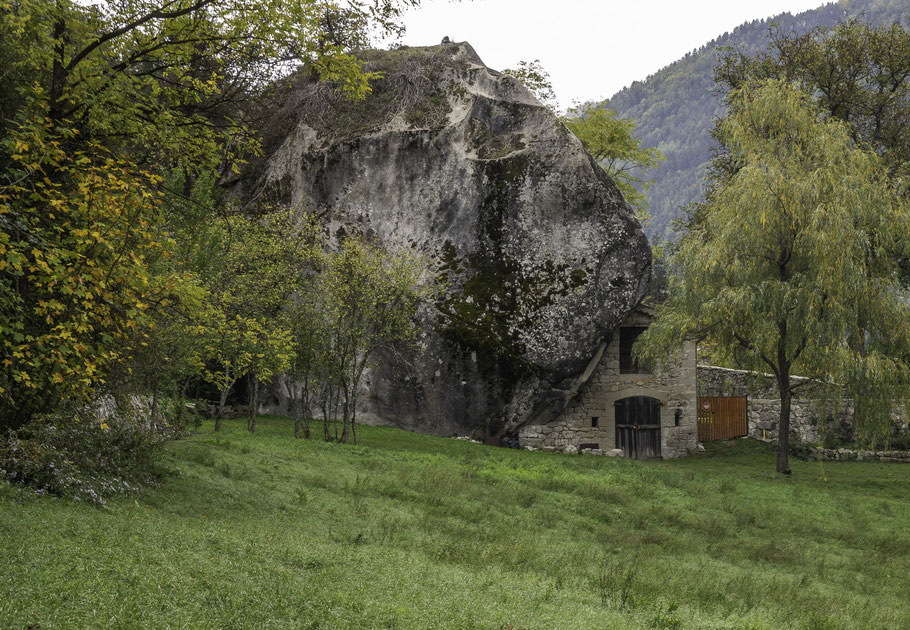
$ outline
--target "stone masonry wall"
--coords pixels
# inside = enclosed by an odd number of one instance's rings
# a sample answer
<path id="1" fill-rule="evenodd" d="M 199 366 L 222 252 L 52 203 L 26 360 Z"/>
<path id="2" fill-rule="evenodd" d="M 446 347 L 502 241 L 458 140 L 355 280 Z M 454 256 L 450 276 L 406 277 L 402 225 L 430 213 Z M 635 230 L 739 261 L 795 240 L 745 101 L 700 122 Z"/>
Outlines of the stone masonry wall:
<path id="1" fill-rule="evenodd" d="M 766 441 L 777 441 L 780 404 L 778 389 L 773 375 L 711 366 L 698 365 L 698 396 L 747 396 L 748 429 L 750 437 Z M 832 432 L 837 440 L 851 440 L 853 436 L 853 401 L 839 396 L 836 390 L 826 397 L 821 386 L 806 384 L 802 390 L 801 397 L 791 400 L 791 434 L 803 442 L 820 443 L 821 431 Z M 806 382 L 806 378 L 793 376 L 791 382 Z"/>
<path id="2" fill-rule="evenodd" d="M 575 398 L 558 418 L 545 425 L 527 425 L 519 431 L 520 446 L 552 450 L 572 450 L 583 444 L 596 444 L 604 452 L 615 448 L 615 418 L 613 402 L 630 396 L 649 396 L 661 400 L 661 452 L 664 459 L 681 457 L 694 452 L 697 447 L 697 428 L 695 391 L 696 377 L 695 348 L 691 343 L 681 353 L 679 362 L 657 374 L 619 374 L 619 334 L 617 330 L 588 381 L 584 384 Z M 634 312 L 623 324 L 631 326 L 648 326 L 651 318 L 644 313 Z M 598 418 L 597 427 L 591 426 L 594 417 Z M 676 419 L 677 408 L 680 412 L 678 426 Z"/>
<path id="3" fill-rule="evenodd" d="M 842 448 L 836 449 L 828 449 L 813 447 L 809 447 L 799 454 L 810 461 L 869 461 L 885 463 L 910 463 L 910 451 L 904 451 L 898 450 L 888 451 L 855 450 Z"/>

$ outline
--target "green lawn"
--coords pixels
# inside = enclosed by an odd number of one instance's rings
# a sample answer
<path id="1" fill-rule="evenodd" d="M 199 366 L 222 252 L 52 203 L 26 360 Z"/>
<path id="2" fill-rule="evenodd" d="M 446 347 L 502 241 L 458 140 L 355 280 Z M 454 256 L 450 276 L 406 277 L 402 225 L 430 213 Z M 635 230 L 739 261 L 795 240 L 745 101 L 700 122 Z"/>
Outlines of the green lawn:
<path id="1" fill-rule="evenodd" d="M 9 486 L 0 486 L 0 628 L 580 628 L 910 628 L 910 465 L 793 462 L 793 478 L 776 477 L 771 449 L 753 441 L 714 445 L 706 455 L 668 462 L 644 462 L 507 450 L 381 428 L 361 427 L 358 447 L 293 439 L 289 419 L 264 418 L 256 435 L 248 435 L 240 421 L 229 421 L 219 436 L 206 424 L 198 435 L 169 445 L 166 465 L 171 471 L 159 488 L 111 502 L 109 510 L 26 495 Z"/>

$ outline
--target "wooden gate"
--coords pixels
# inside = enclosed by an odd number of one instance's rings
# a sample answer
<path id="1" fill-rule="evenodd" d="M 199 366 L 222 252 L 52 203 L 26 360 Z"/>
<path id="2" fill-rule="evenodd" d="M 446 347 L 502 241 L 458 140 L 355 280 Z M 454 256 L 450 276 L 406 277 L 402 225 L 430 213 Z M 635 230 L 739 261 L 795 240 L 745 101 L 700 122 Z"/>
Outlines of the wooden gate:
<path id="1" fill-rule="evenodd" d="M 661 458 L 660 405 L 660 401 L 651 397 L 637 396 L 618 400 L 614 403 L 616 448 L 622 449 L 626 457 L 640 459 Z"/>
<path id="2" fill-rule="evenodd" d="M 748 434 L 747 416 L 747 397 L 698 397 L 698 438 L 701 442 L 726 439 L 745 436 Z"/>

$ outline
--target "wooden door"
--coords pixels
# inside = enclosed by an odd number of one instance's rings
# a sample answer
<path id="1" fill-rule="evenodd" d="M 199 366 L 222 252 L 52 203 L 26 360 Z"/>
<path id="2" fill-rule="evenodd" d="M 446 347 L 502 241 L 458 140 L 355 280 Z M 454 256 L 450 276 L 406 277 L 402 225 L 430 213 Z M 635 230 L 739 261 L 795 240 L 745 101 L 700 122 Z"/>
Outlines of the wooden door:
<path id="1" fill-rule="evenodd" d="M 748 435 L 747 416 L 747 397 L 698 397 L 698 439 L 702 442 L 742 437 Z"/>
<path id="2" fill-rule="evenodd" d="M 614 407 L 615 412 L 616 448 L 622 449 L 626 457 L 641 459 L 661 458 L 660 401 L 654 398 L 643 396 L 623 398 L 615 402 Z"/>

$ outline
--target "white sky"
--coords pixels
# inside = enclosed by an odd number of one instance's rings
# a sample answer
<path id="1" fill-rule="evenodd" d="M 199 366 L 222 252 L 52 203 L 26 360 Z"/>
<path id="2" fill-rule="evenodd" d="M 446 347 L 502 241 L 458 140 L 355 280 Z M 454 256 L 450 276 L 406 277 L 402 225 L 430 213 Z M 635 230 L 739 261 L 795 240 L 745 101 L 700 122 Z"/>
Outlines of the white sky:
<path id="1" fill-rule="evenodd" d="M 826 0 L 531 0 L 465 0 L 458 2 L 443 0 L 424 0 L 421 7 L 404 15 L 407 32 L 401 43 L 414 46 L 438 44 L 446 35 L 453 41 L 468 41 L 488 66 L 498 70 L 516 66 L 518 61 L 538 59 L 549 73 L 561 107 L 566 108 L 575 100 L 584 101 L 606 98 L 636 80 L 640 80 L 743 22 L 769 17 L 787 11 L 794 14 L 825 4 Z"/>

